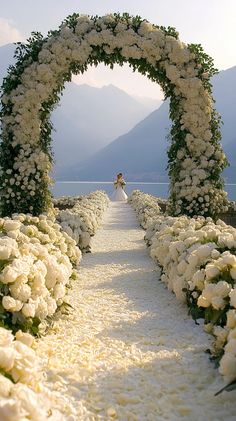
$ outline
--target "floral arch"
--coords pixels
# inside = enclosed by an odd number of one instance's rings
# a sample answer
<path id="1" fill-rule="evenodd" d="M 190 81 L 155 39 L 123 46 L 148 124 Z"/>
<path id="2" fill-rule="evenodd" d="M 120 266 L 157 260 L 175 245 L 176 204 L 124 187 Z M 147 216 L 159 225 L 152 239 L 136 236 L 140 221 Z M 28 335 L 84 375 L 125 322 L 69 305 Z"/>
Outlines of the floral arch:
<path id="1" fill-rule="evenodd" d="M 171 143 L 168 149 L 170 185 L 170 212 L 174 215 L 186 214 L 192 216 L 198 215 L 215 216 L 225 208 L 226 198 L 220 173 L 226 165 L 226 159 L 220 144 L 219 118 L 214 108 L 209 79 L 215 72 L 212 60 L 203 51 L 200 45 L 186 45 L 180 41 L 176 29 L 156 26 L 138 17 L 131 17 L 127 14 L 117 14 L 100 17 L 92 17 L 73 14 L 62 23 L 58 30 L 49 32 L 46 38 L 35 32 L 26 44 L 19 44 L 16 51 L 16 65 L 10 67 L 8 76 L 3 80 L 1 102 L 2 140 L 0 148 L 0 159 L 1 213 L 6 216 L 16 212 L 30 213 L 37 215 L 48 210 L 51 204 L 51 197 L 49 189 L 50 179 L 49 174 L 53 161 L 50 145 L 52 128 L 49 115 L 57 103 L 66 81 L 70 81 L 73 74 L 83 73 L 89 65 L 96 65 L 101 62 L 112 67 L 116 63 L 123 65 L 126 61 L 133 68 L 159 84 L 170 101 L 170 116 L 172 120 Z"/>

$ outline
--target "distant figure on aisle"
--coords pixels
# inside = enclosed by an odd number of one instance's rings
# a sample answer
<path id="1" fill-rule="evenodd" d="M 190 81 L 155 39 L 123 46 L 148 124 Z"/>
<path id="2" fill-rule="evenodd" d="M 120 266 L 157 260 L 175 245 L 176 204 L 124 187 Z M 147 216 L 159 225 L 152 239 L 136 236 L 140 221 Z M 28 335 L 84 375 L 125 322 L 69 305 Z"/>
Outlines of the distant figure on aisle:
<path id="1" fill-rule="evenodd" d="M 126 184 L 126 183 L 123 177 L 122 173 L 119 173 L 115 182 L 114 183 L 115 190 L 112 195 L 111 199 L 114 201 L 126 201 L 128 197 L 124 191 L 124 187 Z"/>

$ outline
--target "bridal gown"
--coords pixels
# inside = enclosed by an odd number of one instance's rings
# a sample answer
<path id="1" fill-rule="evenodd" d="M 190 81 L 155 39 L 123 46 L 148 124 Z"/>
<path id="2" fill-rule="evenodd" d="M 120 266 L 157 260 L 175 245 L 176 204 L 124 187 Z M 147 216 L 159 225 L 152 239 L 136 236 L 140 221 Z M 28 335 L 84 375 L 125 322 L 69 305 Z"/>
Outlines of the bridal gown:
<path id="1" fill-rule="evenodd" d="M 111 200 L 114 201 L 126 201 L 128 197 L 121 186 L 118 186 L 113 193 L 111 197 Z"/>

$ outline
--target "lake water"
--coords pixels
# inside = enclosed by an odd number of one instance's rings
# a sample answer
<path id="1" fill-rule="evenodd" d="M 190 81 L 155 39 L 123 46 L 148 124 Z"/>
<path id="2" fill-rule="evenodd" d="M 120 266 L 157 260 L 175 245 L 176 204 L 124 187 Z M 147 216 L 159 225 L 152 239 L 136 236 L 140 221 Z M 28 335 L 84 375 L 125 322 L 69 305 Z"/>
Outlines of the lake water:
<path id="1" fill-rule="evenodd" d="M 76 182 L 66 181 L 64 182 L 56 182 L 52 188 L 52 192 L 55 197 L 66 196 L 70 196 L 85 195 L 93 191 L 98 190 L 104 190 L 110 196 L 114 190 L 113 182 Z M 126 186 L 125 190 L 128 195 L 134 190 L 137 189 L 149 194 L 159 197 L 166 198 L 168 197 L 168 183 L 150 183 L 128 182 Z M 230 200 L 236 200 L 236 184 L 226 184 L 224 189 L 228 192 L 228 196 Z"/>

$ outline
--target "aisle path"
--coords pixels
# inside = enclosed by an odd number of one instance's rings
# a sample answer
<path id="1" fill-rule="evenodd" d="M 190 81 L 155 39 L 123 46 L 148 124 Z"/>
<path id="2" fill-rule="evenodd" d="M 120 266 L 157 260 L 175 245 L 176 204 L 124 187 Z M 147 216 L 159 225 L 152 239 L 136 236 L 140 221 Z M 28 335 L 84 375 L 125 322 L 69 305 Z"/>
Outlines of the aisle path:
<path id="1" fill-rule="evenodd" d="M 54 387 L 69 396 L 78 413 L 75 419 L 84 421 L 117 419 L 123 421 L 160 421 L 165 420 L 218 421 L 234 419 L 234 393 L 225 393 L 216 398 L 214 394 L 222 385 L 222 381 L 204 351 L 209 345 L 209 338 L 187 315 L 187 310 L 158 280 L 158 272 L 156 266 L 149 257 L 143 239 L 144 231 L 139 228 L 133 211 L 128 204 L 112 203 L 105 217 L 103 226 L 94 237 L 92 252 L 84 257 L 79 273 L 79 280 L 70 294 L 74 310 L 72 315 L 56 323 L 56 333 L 48 335 L 40 341 L 39 351 L 45 355 L 47 348 L 52 348 L 49 352 L 49 377 L 54 383 Z"/>

